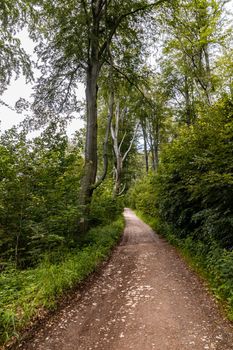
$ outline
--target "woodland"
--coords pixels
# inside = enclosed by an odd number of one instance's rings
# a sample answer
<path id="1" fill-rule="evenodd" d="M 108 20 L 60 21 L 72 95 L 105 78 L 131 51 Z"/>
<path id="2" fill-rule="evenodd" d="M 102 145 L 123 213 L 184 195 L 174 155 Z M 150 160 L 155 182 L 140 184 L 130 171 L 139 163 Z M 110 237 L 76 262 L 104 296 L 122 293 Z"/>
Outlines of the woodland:
<path id="1" fill-rule="evenodd" d="M 71 288 L 93 271 L 98 263 L 106 258 L 114 245 L 118 242 L 124 226 L 122 211 L 125 206 L 130 207 L 159 233 L 177 247 L 199 273 L 206 278 L 216 297 L 223 302 L 229 318 L 233 320 L 233 102 L 233 45 L 232 16 L 225 0 L 140 0 L 128 1 L 116 0 L 0 0 L 0 95 L 22 74 L 33 87 L 33 103 L 22 99 L 16 102 L 14 109 L 25 116 L 24 122 L 0 133 L 0 339 L 2 344 L 14 336 L 45 308 L 55 308 L 58 297 Z M 17 36 L 25 28 L 35 45 L 36 62 L 28 54 Z M 67 125 L 77 112 L 84 122 L 84 128 L 75 131 L 72 138 L 67 136 Z M 79 82 L 85 85 L 86 101 L 78 101 L 77 92 Z M 35 77 L 34 70 L 41 72 Z M 37 136 L 30 136 L 36 130 Z M 5 104 L 3 96 L 0 103 Z"/>

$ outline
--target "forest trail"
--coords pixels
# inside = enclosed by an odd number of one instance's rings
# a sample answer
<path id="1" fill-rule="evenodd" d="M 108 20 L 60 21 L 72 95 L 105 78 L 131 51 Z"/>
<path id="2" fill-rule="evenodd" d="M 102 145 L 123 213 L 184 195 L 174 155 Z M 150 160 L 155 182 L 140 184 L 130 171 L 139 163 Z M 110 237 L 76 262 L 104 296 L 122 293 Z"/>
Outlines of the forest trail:
<path id="1" fill-rule="evenodd" d="M 125 209 L 126 226 L 121 244 L 117 248 L 109 261 L 98 274 L 91 278 L 90 283 L 84 288 L 75 294 L 73 300 L 37 331 L 32 340 L 26 343 L 19 344 L 17 348 L 27 350 L 35 349 L 40 350 L 132 350 L 184 350 L 188 349 L 197 350 L 213 349 L 218 350 L 233 350 L 233 328 L 222 316 L 214 302 L 199 279 L 186 265 L 178 255 L 175 249 L 164 240 L 160 238 L 129 209 Z"/>

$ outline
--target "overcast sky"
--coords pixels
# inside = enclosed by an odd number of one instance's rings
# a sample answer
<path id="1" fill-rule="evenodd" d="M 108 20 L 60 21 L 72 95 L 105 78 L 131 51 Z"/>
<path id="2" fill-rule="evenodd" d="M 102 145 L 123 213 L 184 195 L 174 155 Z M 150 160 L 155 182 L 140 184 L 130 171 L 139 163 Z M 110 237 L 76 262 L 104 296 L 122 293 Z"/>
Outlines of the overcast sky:
<path id="1" fill-rule="evenodd" d="M 13 108 L 14 108 L 15 102 L 20 98 L 24 98 L 29 101 L 32 93 L 32 84 L 26 84 L 25 78 L 22 76 L 16 80 L 12 80 L 10 85 L 7 90 L 1 97 L 0 95 L 1 100 Z M 2 131 L 7 129 L 21 122 L 25 118 L 23 114 L 19 114 L 8 108 L 0 104 L 0 130 Z M 27 53 L 33 58 L 34 42 L 29 38 L 26 29 L 17 36 L 20 38 L 22 45 Z M 67 131 L 69 135 L 70 135 L 83 126 L 83 121 L 78 118 L 78 115 L 70 124 Z M 78 96 L 81 100 L 85 97 L 85 93 L 84 86 L 79 83 Z"/>
<path id="2" fill-rule="evenodd" d="M 29 101 L 32 91 L 32 87 L 30 84 L 26 84 L 25 79 L 22 77 L 16 80 L 12 80 L 11 84 L 7 90 L 0 98 L 6 103 L 12 107 L 14 107 L 16 101 L 21 97 Z M 24 119 L 24 116 L 13 111 L 8 108 L 3 106 L 0 103 L 0 130 L 5 130 L 20 122 Z M 29 39 L 26 31 L 23 31 L 20 35 L 20 39 L 24 48 L 29 55 L 33 56 L 34 43 Z M 70 135 L 83 126 L 83 122 L 78 117 L 69 125 L 68 130 L 68 134 Z M 81 100 L 85 95 L 84 87 L 80 83 L 80 86 L 78 90 L 78 94 Z M 228 10 L 233 11 L 233 0 L 230 0 L 226 6 Z"/>

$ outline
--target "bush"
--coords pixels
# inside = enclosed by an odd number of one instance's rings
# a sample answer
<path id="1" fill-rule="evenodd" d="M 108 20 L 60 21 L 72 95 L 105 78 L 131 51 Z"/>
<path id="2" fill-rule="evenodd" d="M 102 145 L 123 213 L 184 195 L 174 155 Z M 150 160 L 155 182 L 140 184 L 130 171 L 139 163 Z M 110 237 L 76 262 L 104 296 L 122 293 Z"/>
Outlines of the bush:
<path id="1" fill-rule="evenodd" d="M 133 207 L 140 211 L 148 223 L 160 233 L 164 235 L 172 244 L 176 245 L 205 276 L 208 280 L 217 296 L 228 303 L 230 319 L 233 319 L 233 249 L 233 209 L 232 205 L 233 187 L 233 102 L 227 98 L 222 98 L 204 114 L 199 117 L 195 124 L 189 127 L 185 126 L 181 128 L 178 136 L 169 144 L 163 147 L 159 169 L 157 173 L 136 182 L 134 188 L 129 191 L 129 201 Z"/>
<path id="2" fill-rule="evenodd" d="M 157 216 L 156 205 L 156 190 L 155 192 L 156 185 L 156 178 L 153 173 L 152 173 L 147 176 L 143 176 L 143 178 L 136 181 L 127 194 L 127 201 L 129 206 L 136 210 L 152 217 L 153 216 Z"/>
<path id="3" fill-rule="evenodd" d="M 0 254 L 0 264 L 4 264 L 8 261 L 14 261 L 17 267 L 24 268 L 34 266 L 43 258 L 44 252 L 59 248 L 71 240 L 77 229 L 77 223 L 81 213 L 77 201 L 81 178 L 83 161 L 77 145 L 70 146 L 66 135 L 49 128 L 39 137 L 33 140 L 28 140 L 25 134 L 14 128 L 0 136 L 1 145 L 0 150 Z"/>
<path id="4" fill-rule="evenodd" d="M 123 197 L 114 197 L 112 193 L 113 184 L 111 180 L 105 180 L 101 185 L 101 186 L 96 189 L 93 195 L 91 204 L 90 213 L 90 221 L 91 225 L 105 225 L 112 222 L 122 213 L 124 206 Z"/>
<path id="5" fill-rule="evenodd" d="M 182 129 L 178 138 L 165 148 L 161 155 L 161 165 L 155 181 L 156 185 L 154 189 L 159 215 L 163 221 L 173 225 L 178 235 L 182 238 L 195 235 L 196 239 L 206 242 L 216 240 L 222 247 L 230 250 L 233 246 L 233 212 L 232 208 L 233 186 L 233 123 L 232 119 L 233 113 L 233 105 L 231 101 L 223 99 L 216 104 L 208 113 L 200 118 L 195 125 L 189 128 L 185 127 Z"/>

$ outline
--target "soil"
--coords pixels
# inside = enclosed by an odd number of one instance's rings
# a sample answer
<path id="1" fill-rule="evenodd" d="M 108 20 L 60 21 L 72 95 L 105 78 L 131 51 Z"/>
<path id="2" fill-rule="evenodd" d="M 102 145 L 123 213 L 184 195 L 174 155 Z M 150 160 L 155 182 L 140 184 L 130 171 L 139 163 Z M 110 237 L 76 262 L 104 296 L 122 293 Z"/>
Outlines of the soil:
<path id="1" fill-rule="evenodd" d="M 154 233 L 150 227 L 137 218 L 130 209 L 125 209 L 126 226 L 121 243 L 113 253 L 110 259 L 85 287 L 75 292 L 72 300 L 42 325 L 34 333 L 32 339 L 17 345 L 17 349 L 30 350 L 127 350 L 131 349 L 138 350 L 208 350 L 233 350 L 233 327 L 224 317 L 217 304 L 201 280 L 186 264 L 171 245 Z"/>

